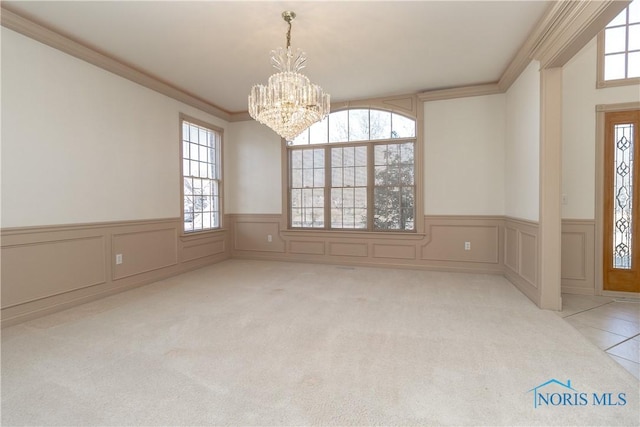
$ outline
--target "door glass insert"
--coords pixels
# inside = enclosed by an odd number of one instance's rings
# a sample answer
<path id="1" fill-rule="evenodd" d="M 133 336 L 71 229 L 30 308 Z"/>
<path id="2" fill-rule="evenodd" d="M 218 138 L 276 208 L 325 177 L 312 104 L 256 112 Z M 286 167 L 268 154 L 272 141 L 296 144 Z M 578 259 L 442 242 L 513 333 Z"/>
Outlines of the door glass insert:
<path id="1" fill-rule="evenodd" d="M 634 131 L 632 122 L 625 124 L 615 124 L 614 129 L 615 152 L 614 157 L 614 168 L 615 172 L 613 194 L 614 200 L 613 225 L 613 267 L 617 269 L 632 269 L 633 227 L 633 184 L 635 179 L 633 175 Z"/>

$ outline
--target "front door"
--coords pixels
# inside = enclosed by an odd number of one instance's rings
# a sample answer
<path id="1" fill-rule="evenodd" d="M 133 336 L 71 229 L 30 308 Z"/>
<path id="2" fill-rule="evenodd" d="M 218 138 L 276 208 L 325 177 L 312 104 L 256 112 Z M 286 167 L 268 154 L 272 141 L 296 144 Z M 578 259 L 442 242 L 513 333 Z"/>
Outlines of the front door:
<path id="1" fill-rule="evenodd" d="M 603 289 L 611 291 L 640 292 L 640 145 L 639 140 L 640 110 L 611 112 L 605 114 L 604 187 L 604 248 Z"/>

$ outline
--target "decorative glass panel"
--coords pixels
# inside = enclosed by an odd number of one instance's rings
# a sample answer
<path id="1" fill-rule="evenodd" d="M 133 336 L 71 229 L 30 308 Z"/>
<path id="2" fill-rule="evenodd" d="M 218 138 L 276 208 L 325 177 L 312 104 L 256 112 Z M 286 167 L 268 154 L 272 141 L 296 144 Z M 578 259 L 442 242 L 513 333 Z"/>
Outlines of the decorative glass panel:
<path id="1" fill-rule="evenodd" d="M 633 185 L 634 181 L 633 172 L 633 155 L 635 142 L 633 138 L 633 124 L 616 124 L 614 130 L 615 137 L 614 166 L 615 173 L 613 198 L 614 196 L 613 235 L 613 267 L 620 269 L 631 269 L 633 214 Z"/>

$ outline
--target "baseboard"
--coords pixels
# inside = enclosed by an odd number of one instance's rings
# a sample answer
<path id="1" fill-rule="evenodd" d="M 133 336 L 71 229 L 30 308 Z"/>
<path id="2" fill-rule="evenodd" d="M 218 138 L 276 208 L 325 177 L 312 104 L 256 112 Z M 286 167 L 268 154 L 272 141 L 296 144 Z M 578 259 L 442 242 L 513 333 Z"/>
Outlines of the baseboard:
<path id="1" fill-rule="evenodd" d="M 420 234 L 296 231 L 284 230 L 282 215 L 234 214 L 225 216 L 226 229 L 212 233 L 183 236 L 179 218 L 2 229 L 2 299 L 1 326 L 8 326 L 163 279 L 231 258 L 330 264 L 349 266 L 396 268 L 503 275 L 534 302 L 539 303 L 537 267 L 538 223 L 531 221 L 500 216 L 424 216 L 424 233 Z M 563 220 L 563 263 L 562 292 L 589 295 L 594 295 L 593 262 L 593 221 L 577 220 Z M 115 264 L 115 254 L 123 254 L 124 264 Z M 470 242 L 472 250 L 465 250 L 465 242 Z"/>
<path id="2" fill-rule="evenodd" d="M 501 274 L 503 270 L 501 244 L 503 228 L 503 218 L 492 216 L 424 216 L 424 233 L 374 233 L 347 231 L 284 230 L 282 215 L 235 214 L 230 216 L 233 232 L 231 254 L 233 258 L 279 260 L 359 266 L 378 266 L 496 274 Z M 470 242 L 471 250 L 465 250 L 465 242 Z"/>
<path id="3" fill-rule="evenodd" d="M 229 258 L 229 232 L 225 230 L 195 235 L 182 235 L 180 219 L 176 218 L 165 219 L 2 229 L 2 299 L 1 322 L 2 327 L 17 323 L 160 280 Z M 115 264 L 115 254 L 122 254 L 123 264 Z"/>

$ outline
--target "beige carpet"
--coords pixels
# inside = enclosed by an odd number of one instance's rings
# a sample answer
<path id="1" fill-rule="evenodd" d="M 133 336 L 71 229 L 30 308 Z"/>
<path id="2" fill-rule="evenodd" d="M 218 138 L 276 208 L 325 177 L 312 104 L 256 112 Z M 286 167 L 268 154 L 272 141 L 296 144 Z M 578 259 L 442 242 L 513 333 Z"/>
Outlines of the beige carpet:
<path id="1" fill-rule="evenodd" d="M 638 425 L 640 421 L 638 381 L 554 313 L 538 309 L 504 278 L 496 276 L 368 268 L 354 268 L 303 264 L 232 260 L 3 330 L 2 335 L 2 425 L 516 425 Z M 535 409 L 532 388 L 554 379 L 570 385 L 577 393 L 584 393 L 588 404 L 576 406 L 540 404 Z M 592 394 L 612 393 L 610 403 L 620 403 L 619 392 L 627 403 L 623 406 L 593 405 Z M 567 389 L 554 383 L 538 391 L 561 395 Z"/>

